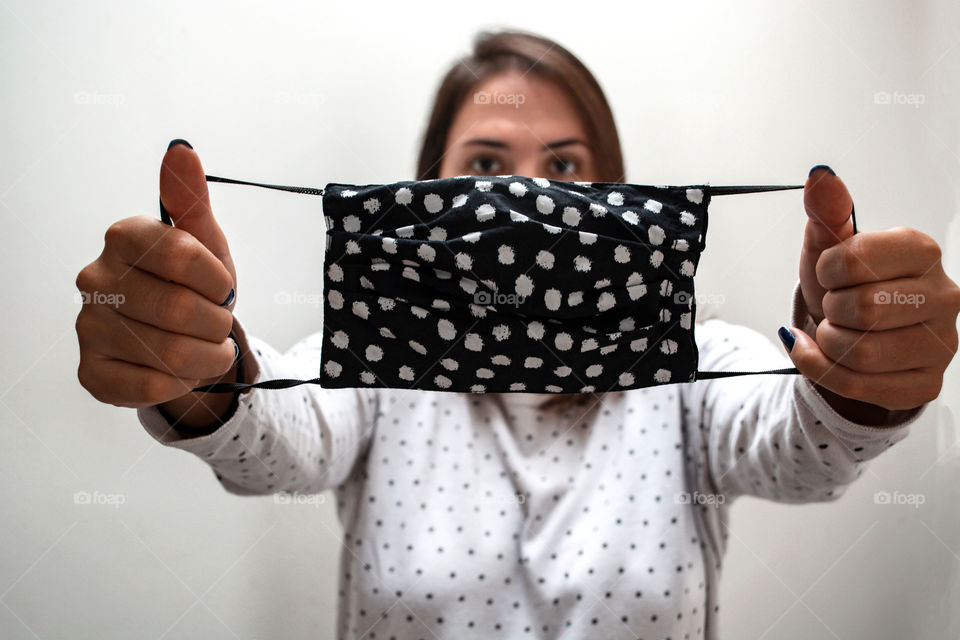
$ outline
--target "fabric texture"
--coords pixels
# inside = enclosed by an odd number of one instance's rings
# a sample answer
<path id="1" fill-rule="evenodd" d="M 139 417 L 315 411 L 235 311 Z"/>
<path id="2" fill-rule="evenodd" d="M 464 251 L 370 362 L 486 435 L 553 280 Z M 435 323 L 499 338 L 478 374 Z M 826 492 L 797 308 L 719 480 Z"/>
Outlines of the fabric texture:
<path id="1" fill-rule="evenodd" d="M 176 432 L 153 407 L 137 413 L 148 433 L 162 444 L 189 452 L 208 464 L 226 491 L 240 495 L 334 491 L 343 528 L 337 638 L 525 637 L 558 638 L 726 638 L 719 624 L 718 592 L 732 503 L 743 494 L 789 503 L 837 500 L 871 460 L 904 438 L 923 407 L 904 420 L 882 427 L 859 425 L 837 415 L 805 377 L 765 376 L 692 382 L 599 394 L 561 413 L 539 409 L 554 394 L 477 394 L 395 389 L 301 387 L 279 391 L 252 389 L 241 394 L 237 412 L 213 433 L 190 438 Z M 696 328 L 701 363 L 714 369 L 782 365 L 787 358 L 779 346 L 751 330 L 711 319 Z M 244 331 L 237 321 L 234 329 L 243 352 L 247 381 L 308 375 L 322 358 L 323 334 L 312 334 L 283 355 Z M 791 326 L 812 327 L 797 285 Z"/>
<path id="2" fill-rule="evenodd" d="M 464 176 L 436 180 L 364 186 L 331 184 L 324 189 L 323 206 L 327 227 L 322 385 L 327 388 L 359 386 L 483 392 L 585 393 L 693 380 L 699 359 L 693 330 L 695 317 L 694 276 L 705 241 L 710 194 L 707 186 L 662 187 L 614 183 L 558 182 L 541 178 Z"/>

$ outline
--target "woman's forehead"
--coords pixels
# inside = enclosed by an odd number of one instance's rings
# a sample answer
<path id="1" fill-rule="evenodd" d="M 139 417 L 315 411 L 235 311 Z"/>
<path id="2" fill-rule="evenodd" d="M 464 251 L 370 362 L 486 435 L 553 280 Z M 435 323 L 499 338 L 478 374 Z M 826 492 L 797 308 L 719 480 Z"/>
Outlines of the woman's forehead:
<path id="1" fill-rule="evenodd" d="M 532 74 L 522 75 L 517 71 L 494 76 L 480 83 L 464 100 L 457 112 L 448 137 L 452 145 L 479 138 L 502 140 L 509 144 L 531 143 L 542 146 L 558 139 L 585 137 L 585 130 L 582 120 L 572 101 L 560 85 Z"/>

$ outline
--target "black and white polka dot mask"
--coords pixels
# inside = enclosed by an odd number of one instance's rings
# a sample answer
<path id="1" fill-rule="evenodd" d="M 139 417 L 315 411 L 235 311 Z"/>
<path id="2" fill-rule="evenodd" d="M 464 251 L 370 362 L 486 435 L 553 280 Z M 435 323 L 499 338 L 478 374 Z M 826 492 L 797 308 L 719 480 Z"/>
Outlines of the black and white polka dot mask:
<path id="1" fill-rule="evenodd" d="M 321 189 L 267 185 L 207 176 L 208 181 L 254 185 L 322 196 L 326 228 L 322 360 L 319 378 L 308 381 L 265 381 L 254 386 L 276 388 L 312 381 L 326 388 L 379 387 L 478 392 L 584 393 L 628 389 L 744 373 L 697 371 L 694 277 L 705 243 L 710 196 L 803 188 L 799 186 L 722 187 L 698 186 L 651 186 L 615 183 L 566 182 L 516 176 L 462 177 L 361 186 L 332 183 Z M 244 384 L 218 384 L 205 390 L 232 391 L 250 387 Z M 796 373 L 793 368 L 773 372 Z"/>

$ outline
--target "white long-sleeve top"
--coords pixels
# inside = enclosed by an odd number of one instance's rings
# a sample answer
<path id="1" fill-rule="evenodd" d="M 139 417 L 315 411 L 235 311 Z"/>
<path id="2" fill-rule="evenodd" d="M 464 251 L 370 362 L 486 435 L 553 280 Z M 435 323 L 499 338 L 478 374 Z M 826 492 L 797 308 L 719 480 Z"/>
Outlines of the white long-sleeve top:
<path id="1" fill-rule="evenodd" d="M 232 494 L 312 493 L 333 489 L 345 535 L 341 551 L 338 638 L 493 638 L 718 639 L 718 585 L 726 543 L 729 509 L 736 497 L 747 494 L 789 503 L 836 500 L 870 460 L 904 438 L 922 408 L 894 425 L 874 427 L 853 423 L 833 411 L 809 380 L 799 376 L 768 375 L 709 380 L 602 394 L 559 409 L 539 406 L 550 394 L 483 394 L 391 389 L 325 389 L 315 386 L 243 392 L 235 414 L 212 434 L 190 437 L 174 429 L 154 407 L 137 411 L 142 424 L 158 442 L 191 452 L 210 465 L 223 487 Z M 710 319 L 695 328 L 702 370 L 753 370 L 791 366 L 783 351 L 756 331 Z M 235 334 L 242 349 L 246 381 L 318 375 L 322 333 L 307 337 L 282 355 L 235 324 Z M 794 291 L 792 326 L 814 330 L 797 286 Z"/>

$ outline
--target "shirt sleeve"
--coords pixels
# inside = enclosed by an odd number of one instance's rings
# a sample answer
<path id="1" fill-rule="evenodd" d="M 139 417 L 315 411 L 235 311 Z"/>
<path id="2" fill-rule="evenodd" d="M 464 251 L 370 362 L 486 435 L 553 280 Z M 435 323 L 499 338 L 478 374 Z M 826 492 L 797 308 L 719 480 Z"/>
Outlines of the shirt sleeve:
<path id="1" fill-rule="evenodd" d="M 156 407 L 137 409 L 138 418 L 148 433 L 163 445 L 188 451 L 208 464 L 223 487 L 229 492 L 242 495 L 266 495 L 279 492 L 315 493 L 337 486 L 345 480 L 368 444 L 379 409 L 378 393 L 372 388 L 324 389 L 314 384 L 279 390 L 250 389 L 240 393 L 235 413 L 213 432 L 192 436 L 187 429 L 179 430 L 173 427 Z M 277 378 L 315 378 L 320 370 L 322 333 L 311 334 L 282 354 L 264 342 L 246 334 L 236 319 L 233 333 L 241 350 L 244 379 L 248 383 Z"/>
<path id="2" fill-rule="evenodd" d="M 684 385 L 681 394 L 686 429 L 693 431 L 696 484 L 702 492 L 723 495 L 727 502 L 745 494 L 787 503 L 823 501 L 838 499 L 848 485 L 862 474 L 868 462 L 907 436 L 911 424 L 925 411 L 927 404 L 910 412 L 897 412 L 885 426 L 871 426 L 855 423 L 841 416 L 829 405 L 810 380 L 800 375 L 761 375 L 704 380 Z M 782 347 L 752 329 L 715 320 L 708 320 L 696 328 L 701 370 L 751 371 L 793 366 Z M 794 292 L 791 324 L 815 336 L 815 324 L 804 306 L 798 282 Z"/>

